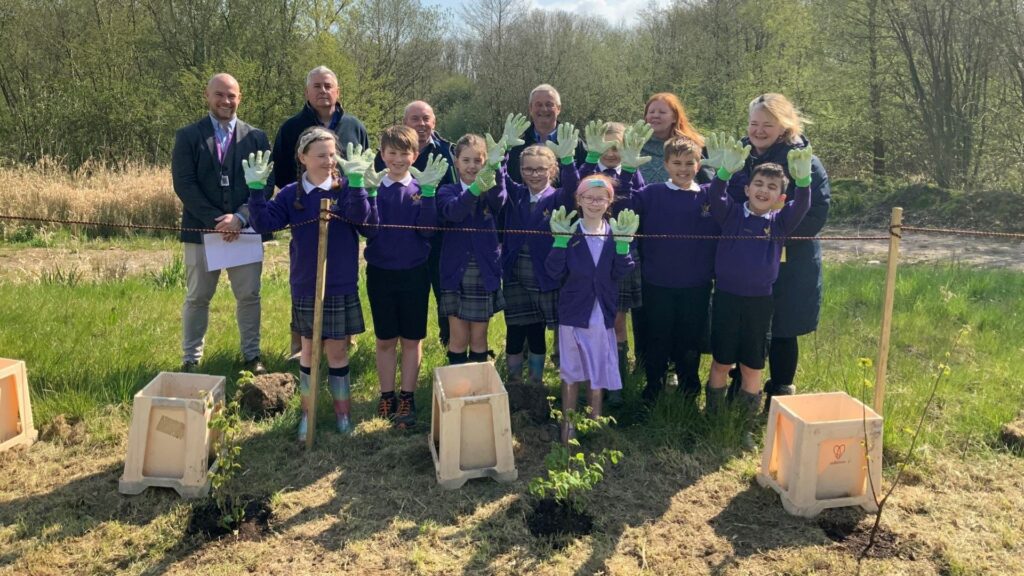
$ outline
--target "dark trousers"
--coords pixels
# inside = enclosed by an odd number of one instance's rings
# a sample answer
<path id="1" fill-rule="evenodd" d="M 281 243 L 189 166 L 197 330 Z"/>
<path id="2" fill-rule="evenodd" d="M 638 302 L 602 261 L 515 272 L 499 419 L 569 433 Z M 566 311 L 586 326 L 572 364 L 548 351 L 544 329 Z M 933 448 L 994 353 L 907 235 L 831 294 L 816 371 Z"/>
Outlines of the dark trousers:
<path id="1" fill-rule="evenodd" d="M 700 350 L 706 346 L 709 328 L 709 303 L 711 291 L 711 284 L 690 288 L 668 288 L 643 283 L 643 327 L 646 333 L 646 348 L 645 369 L 648 386 L 661 387 L 670 359 L 674 364 L 683 392 L 700 392 L 700 382 L 698 372 L 700 360 Z"/>

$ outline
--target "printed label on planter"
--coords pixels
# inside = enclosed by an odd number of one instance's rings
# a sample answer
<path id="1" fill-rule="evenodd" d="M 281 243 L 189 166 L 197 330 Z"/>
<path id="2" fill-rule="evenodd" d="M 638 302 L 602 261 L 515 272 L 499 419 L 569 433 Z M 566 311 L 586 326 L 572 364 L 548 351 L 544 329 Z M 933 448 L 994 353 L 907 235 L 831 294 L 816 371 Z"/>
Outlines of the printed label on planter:
<path id="1" fill-rule="evenodd" d="M 179 440 L 183 438 L 185 433 L 185 424 L 182 422 L 165 416 L 161 416 L 155 429 L 160 432 L 171 436 Z"/>

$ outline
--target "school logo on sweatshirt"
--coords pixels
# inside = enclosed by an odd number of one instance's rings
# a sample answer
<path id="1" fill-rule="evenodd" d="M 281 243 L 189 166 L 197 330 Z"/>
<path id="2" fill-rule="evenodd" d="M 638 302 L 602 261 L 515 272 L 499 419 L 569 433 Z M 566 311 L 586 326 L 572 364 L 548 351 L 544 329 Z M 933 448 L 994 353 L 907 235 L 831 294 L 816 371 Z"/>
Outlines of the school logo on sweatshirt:
<path id="1" fill-rule="evenodd" d="M 701 206 L 701 211 L 700 218 L 711 218 L 711 213 L 710 209 L 711 209 L 710 203 L 703 203 Z"/>
<path id="2" fill-rule="evenodd" d="M 422 195 L 421 193 L 415 193 L 410 196 L 411 201 L 414 205 L 420 203 Z"/>

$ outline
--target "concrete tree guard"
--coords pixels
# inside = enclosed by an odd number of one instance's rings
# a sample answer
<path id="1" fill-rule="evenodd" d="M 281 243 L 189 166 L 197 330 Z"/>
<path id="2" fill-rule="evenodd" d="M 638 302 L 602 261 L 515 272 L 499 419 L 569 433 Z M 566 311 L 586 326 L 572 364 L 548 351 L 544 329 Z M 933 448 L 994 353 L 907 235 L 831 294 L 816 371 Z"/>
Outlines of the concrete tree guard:
<path id="1" fill-rule="evenodd" d="M 119 482 L 118 490 L 123 494 L 136 495 L 151 486 L 172 488 L 185 498 L 201 497 L 208 494 L 210 485 L 209 473 L 216 470 L 217 462 L 211 463 L 217 435 L 208 426 L 213 415 L 224 407 L 225 389 L 225 377 L 211 375 L 162 372 L 134 396 L 133 410 L 124 472 Z"/>
<path id="2" fill-rule="evenodd" d="M 457 489 L 471 478 L 490 477 L 499 482 L 511 482 L 517 478 L 512 447 L 512 436 L 507 392 L 493 364 L 489 362 L 437 367 L 434 372 L 431 429 L 428 439 L 438 482 L 445 489 Z"/>
<path id="3" fill-rule="evenodd" d="M 761 466 L 757 476 L 758 484 L 772 488 L 780 494 L 783 506 L 789 514 L 812 518 L 826 508 L 858 506 L 869 512 L 877 511 L 872 485 L 876 494 L 881 494 L 881 474 L 883 419 L 874 411 L 843 392 L 772 397 Z"/>
<path id="4" fill-rule="evenodd" d="M 30 446 L 38 437 L 38 432 L 34 427 L 26 367 L 23 361 L 14 359 L 0 358 L 0 453 L 16 446 Z"/>

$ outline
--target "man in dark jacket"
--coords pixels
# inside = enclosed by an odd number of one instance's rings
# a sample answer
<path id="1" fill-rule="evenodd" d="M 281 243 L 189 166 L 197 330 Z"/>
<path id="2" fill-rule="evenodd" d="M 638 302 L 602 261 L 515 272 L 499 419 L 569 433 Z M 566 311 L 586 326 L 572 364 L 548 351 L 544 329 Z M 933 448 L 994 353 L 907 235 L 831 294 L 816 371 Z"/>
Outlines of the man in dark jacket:
<path id="1" fill-rule="evenodd" d="M 241 97 L 240 85 L 232 76 L 221 72 L 210 79 L 205 91 L 209 113 L 198 121 L 177 131 L 172 157 L 172 185 L 183 205 L 181 240 L 184 244 L 187 293 L 183 308 L 183 371 L 189 372 L 195 370 L 202 356 L 210 303 L 218 283 L 220 270 L 208 270 L 202 232 L 187 229 L 214 229 L 224 234 L 224 241 L 233 242 L 238 238 L 238 232 L 247 225 L 247 202 L 249 195 L 241 161 L 250 154 L 270 150 L 269 140 L 264 132 L 238 119 L 236 113 Z M 236 314 L 246 369 L 256 373 L 266 373 L 260 358 L 260 281 L 262 261 L 228 268 L 227 272 L 236 301 Z M 267 193 L 273 189 L 273 177 L 267 183 Z"/>
<path id="2" fill-rule="evenodd" d="M 556 134 L 561 106 L 560 94 L 554 87 L 548 84 L 541 84 L 532 90 L 529 96 L 528 107 L 531 123 L 523 137 L 524 143 L 509 150 L 507 166 L 507 173 L 515 182 L 522 183 L 522 178 L 520 170 L 520 155 L 525 148 L 532 145 L 549 141 L 557 142 Z M 578 166 L 584 163 L 587 152 L 583 141 L 579 140 L 576 146 L 575 161 Z"/>
<path id="3" fill-rule="evenodd" d="M 436 131 L 436 117 L 432 108 L 427 102 L 418 100 L 409 103 L 404 109 L 403 124 L 417 132 L 419 151 L 413 166 L 419 170 L 424 170 L 429 157 L 435 154 L 440 155 L 449 162 L 449 170 L 439 183 L 438 188 L 447 184 L 457 182 L 452 143 L 442 138 Z M 440 252 L 443 235 L 438 231 L 431 238 L 431 251 L 428 261 L 428 270 L 436 304 L 440 301 L 440 279 L 439 270 Z M 438 315 L 439 338 L 443 346 L 447 346 L 449 335 L 448 318 Z M 375 170 L 383 170 L 385 166 L 379 150 L 375 160 Z"/>
<path id="4" fill-rule="evenodd" d="M 366 149 L 369 144 L 366 128 L 359 119 L 343 110 L 339 102 L 339 88 L 336 74 L 325 66 L 318 66 L 307 74 L 305 86 L 306 103 L 300 111 L 282 124 L 276 136 L 272 156 L 274 164 L 274 182 L 279 189 L 298 180 L 296 151 L 299 135 L 310 126 L 323 126 L 337 134 L 338 154 L 344 157 L 347 144 L 359 145 Z M 293 328 L 291 335 L 291 348 L 294 359 L 302 348 L 298 332 Z"/>
<path id="5" fill-rule="evenodd" d="M 336 74 L 325 66 L 318 66 L 307 74 L 305 89 L 306 104 L 298 113 L 284 122 L 278 131 L 273 148 L 274 177 L 277 188 L 281 188 L 298 180 L 296 154 L 296 148 L 299 135 L 306 129 L 312 126 L 324 126 L 338 135 L 337 141 L 339 154 L 343 155 L 348 143 L 361 145 L 365 149 L 369 144 L 366 128 L 358 118 L 344 111 L 339 102 L 339 89 Z"/>

